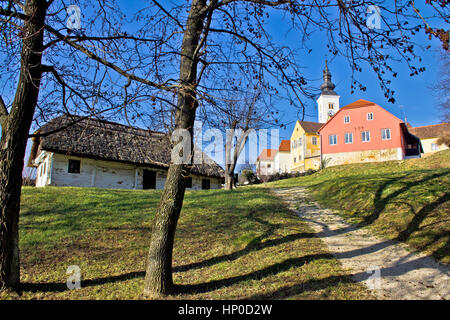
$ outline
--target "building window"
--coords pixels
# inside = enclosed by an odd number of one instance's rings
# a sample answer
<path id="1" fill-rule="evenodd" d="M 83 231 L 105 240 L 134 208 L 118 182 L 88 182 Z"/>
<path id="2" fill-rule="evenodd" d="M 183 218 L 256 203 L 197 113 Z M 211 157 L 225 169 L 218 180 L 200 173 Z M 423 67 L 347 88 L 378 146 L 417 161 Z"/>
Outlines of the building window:
<path id="1" fill-rule="evenodd" d="M 373 113 L 367 113 L 367 120 L 373 120 L 374 118 L 374 117 Z"/>
<path id="2" fill-rule="evenodd" d="M 328 108 L 330 109 L 334 109 L 334 104 L 332 103 L 328 103 Z"/>
<path id="3" fill-rule="evenodd" d="M 437 151 L 439 149 L 437 144 L 433 143 L 431 145 L 431 150 L 433 151 Z"/>
<path id="4" fill-rule="evenodd" d="M 69 160 L 68 165 L 68 173 L 80 173 L 80 161 L 78 160 Z"/>
<path id="5" fill-rule="evenodd" d="M 391 134 L 390 129 L 382 129 L 381 132 L 382 136 L 382 140 L 390 140 L 391 138 Z"/>
<path id="6" fill-rule="evenodd" d="M 313 145 L 317 145 L 317 137 L 312 137 L 312 143 Z"/>
<path id="7" fill-rule="evenodd" d="M 344 116 L 344 123 L 350 123 L 350 116 Z"/>
<path id="8" fill-rule="evenodd" d="M 353 133 L 345 133 L 345 144 L 352 144 L 353 142 Z"/>
<path id="9" fill-rule="evenodd" d="M 337 135 L 329 135 L 329 144 L 332 145 L 337 145 Z"/>
<path id="10" fill-rule="evenodd" d="M 202 179 L 202 188 L 203 190 L 207 190 L 210 189 L 210 180 L 208 179 Z"/>
<path id="11" fill-rule="evenodd" d="M 186 188 L 192 188 L 192 177 L 188 177 L 187 180 L 186 184 Z"/>
<path id="12" fill-rule="evenodd" d="M 271 168 L 271 164 L 267 164 L 267 168 Z"/>
<path id="13" fill-rule="evenodd" d="M 302 146 L 302 138 L 299 138 L 298 141 L 298 145 L 301 146 Z"/>
<path id="14" fill-rule="evenodd" d="M 298 158 L 294 157 L 294 163 L 298 162 L 297 161 L 297 159 Z"/>
<path id="15" fill-rule="evenodd" d="M 370 131 L 363 131 L 362 134 L 362 142 L 369 142 L 370 140 Z"/>

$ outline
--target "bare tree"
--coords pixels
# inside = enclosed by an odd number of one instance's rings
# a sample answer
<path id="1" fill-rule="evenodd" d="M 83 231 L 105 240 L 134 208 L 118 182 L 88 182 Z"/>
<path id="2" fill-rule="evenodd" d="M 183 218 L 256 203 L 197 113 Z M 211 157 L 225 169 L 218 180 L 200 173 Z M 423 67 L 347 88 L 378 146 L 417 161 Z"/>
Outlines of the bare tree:
<path id="1" fill-rule="evenodd" d="M 45 121 L 58 114 L 65 113 L 69 114 L 78 113 L 87 116 L 115 116 L 124 114 L 127 107 L 131 109 L 141 101 L 148 98 L 146 87 L 153 82 L 147 79 L 143 68 L 151 67 L 151 61 L 155 60 L 151 51 L 155 43 L 161 41 L 161 37 L 149 39 L 144 36 L 136 37 L 128 35 L 121 28 L 124 19 L 116 4 L 111 1 L 91 1 L 75 2 L 86 12 L 90 12 L 90 21 L 84 21 L 85 28 L 72 29 L 67 26 L 68 8 L 62 1 L 28 0 L 23 2 L 18 0 L 1 0 L 0 5 L 0 31 L 1 39 L 0 56 L 2 60 L 0 96 L 0 122 L 2 129 L 0 156 L 0 289 L 20 290 L 20 270 L 18 230 L 22 174 L 26 144 L 30 136 L 29 132 L 33 122 L 38 125 L 39 121 Z M 131 83 L 132 79 L 145 83 L 144 87 Z M 133 70 L 133 74 L 129 74 L 128 70 Z M 149 53 L 140 55 L 144 51 Z"/>
<path id="2" fill-rule="evenodd" d="M 42 117 L 50 115 L 49 104 L 39 104 L 38 96 L 43 73 L 52 79 L 60 90 L 53 92 L 50 87 L 42 96 L 59 97 L 64 108 L 69 110 L 82 105 L 87 115 L 105 110 L 92 109 L 99 99 L 108 105 L 106 112 L 116 110 L 121 104 L 120 114 L 166 127 L 169 132 L 177 129 L 189 131 L 191 150 L 193 128 L 198 107 L 207 108 L 219 97 L 226 79 L 221 69 L 231 66 L 236 74 L 232 79 L 238 79 L 244 75 L 251 76 L 280 93 L 288 103 L 304 112 L 304 102 L 313 95 L 297 61 L 298 53 L 307 48 L 308 39 L 322 35 L 331 54 L 346 56 L 353 71 L 351 84 L 353 88 L 366 89 L 356 74 L 369 67 L 377 76 L 388 101 L 394 102 L 394 91 L 390 89 L 390 78 L 397 76 L 390 63 L 399 60 L 407 64 L 413 76 L 423 71 L 411 35 L 424 30 L 439 39 L 448 47 L 448 32 L 430 26 L 410 0 L 397 0 L 393 2 L 374 1 L 260 0 L 194 0 L 180 4 L 164 5 L 154 0 L 148 8 L 142 8 L 132 21 L 133 31 L 129 33 L 117 27 L 126 23 L 112 2 L 99 1 L 88 30 L 80 33 L 69 33 L 61 20 L 66 7 L 58 1 L 28 0 L 23 4 L 16 1 L 1 1 L 2 33 L 8 35 L 8 30 L 16 30 L 21 39 L 10 46 L 11 64 L 20 60 L 21 72 L 15 87 L 15 96 L 8 113 L 8 106 L 1 108 L 2 127 L 6 132 L 1 141 L 0 181 L 1 185 L 0 268 L 0 287 L 15 287 L 19 283 L 18 234 L 18 222 L 20 183 L 26 141 L 36 107 Z M 144 291 L 146 295 L 157 297 L 172 293 L 175 289 L 172 279 L 172 256 L 175 232 L 183 201 L 186 183 L 193 157 L 193 153 L 187 163 L 171 163 L 162 196 L 154 218 L 147 263 Z M 271 34 L 268 24 L 274 14 L 283 14 L 289 27 L 301 36 L 303 47 L 284 46 L 275 40 L 277 34 Z M 381 29 L 367 27 L 367 8 L 374 5 L 384 14 L 376 16 L 385 24 Z M 435 17 L 447 21 L 446 7 L 437 7 L 438 1 L 429 1 L 427 6 L 432 7 Z M 68 56 L 54 59 L 52 66 L 41 61 L 47 49 Z M 68 71 L 64 64 L 73 57 L 79 58 L 80 63 Z M 104 30 L 102 34 L 93 30 Z"/>
<path id="3" fill-rule="evenodd" d="M 229 190 L 233 189 L 237 181 L 235 181 L 235 170 L 238 163 L 238 159 L 244 150 L 250 134 L 256 134 L 256 130 L 263 128 L 280 126 L 279 113 L 275 108 L 275 102 L 273 98 L 276 94 L 270 90 L 269 86 L 258 83 L 254 84 L 245 80 L 245 77 L 240 79 L 230 80 L 226 85 L 231 87 L 230 91 L 224 91 L 226 96 L 222 98 L 217 98 L 214 104 L 208 108 L 200 109 L 199 115 L 199 119 L 213 128 L 220 128 L 226 138 L 224 147 L 225 149 L 225 159 L 224 163 L 225 171 L 225 188 Z M 270 105 L 261 97 L 264 95 L 271 98 Z"/>

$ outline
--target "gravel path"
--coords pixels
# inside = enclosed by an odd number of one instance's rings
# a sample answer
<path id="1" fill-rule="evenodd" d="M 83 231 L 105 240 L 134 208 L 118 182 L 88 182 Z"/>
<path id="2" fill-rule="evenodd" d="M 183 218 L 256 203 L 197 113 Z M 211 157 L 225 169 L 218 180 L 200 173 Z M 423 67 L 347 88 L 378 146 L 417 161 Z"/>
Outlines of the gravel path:
<path id="1" fill-rule="evenodd" d="M 282 189 L 272 189 L 273 193 L 285 201 L 292 210 L 296 212 L 301 219 L 309 223 L 317 234 L 327 245 L 330 251 L 342 264 L 344 268 L 352 270 L 354 280 L 363 283 L 381 299 L 423 299 L 446 300 L 450 299 L 450 268 L 423 254 L 414 252 L 405 244 L 378 238 L 365 228 L 358 228 L 348 223 L 331 210 L 322 208 L 307 195 L 305 188 L 300 187 Z"/>

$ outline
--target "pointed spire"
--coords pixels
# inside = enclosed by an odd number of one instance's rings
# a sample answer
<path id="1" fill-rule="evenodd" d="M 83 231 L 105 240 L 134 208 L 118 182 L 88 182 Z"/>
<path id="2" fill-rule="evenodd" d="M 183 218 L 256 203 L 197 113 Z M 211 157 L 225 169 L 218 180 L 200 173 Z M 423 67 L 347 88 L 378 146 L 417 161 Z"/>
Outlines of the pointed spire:
<path id="1" fill-rule="evenodd" d="M 320 88 L 322 92 L 322 94 L 327 95 L 337 95 L 335 91 L 334 90 L 335 86 L 331 81 L 331 74 L 328 68 L 328 63 L 326 58 L 325 63 L 325 67 L 323 71 L 323 83 Z"/>

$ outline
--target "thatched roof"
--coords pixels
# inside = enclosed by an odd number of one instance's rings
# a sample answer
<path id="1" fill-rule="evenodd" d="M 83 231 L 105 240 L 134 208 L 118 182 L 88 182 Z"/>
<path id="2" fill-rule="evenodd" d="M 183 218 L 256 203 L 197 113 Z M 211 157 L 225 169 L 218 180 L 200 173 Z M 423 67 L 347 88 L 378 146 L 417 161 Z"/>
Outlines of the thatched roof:
<path id="1" fill-rule="evenodd" d="M 168 134 L 138 128 L 102 120 L 82 118 L 75 116 L 61 116 L 50 121 L 35 132 L 42 135 L 34 138 L 30 156 L 29 165 L 33 165 L 33 160 L 43 151 L 53 152 L 94 159 L 127 163 L 143 166 L 168 169 L 171 158 L 171 146 Z M 194 164 L 190 173 L 211 177 L 224 178 L 224 170 L 203 152 L 203 164 Z M 62 128 L 63 130 L 55 131 Z"/>

